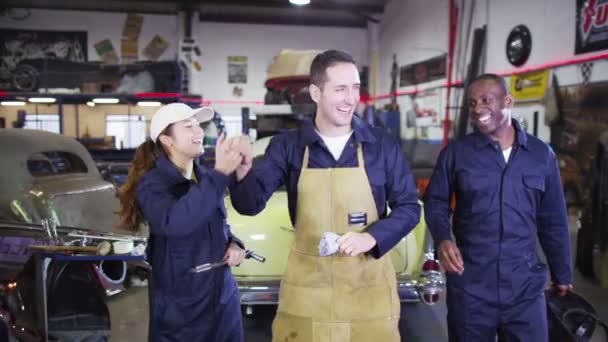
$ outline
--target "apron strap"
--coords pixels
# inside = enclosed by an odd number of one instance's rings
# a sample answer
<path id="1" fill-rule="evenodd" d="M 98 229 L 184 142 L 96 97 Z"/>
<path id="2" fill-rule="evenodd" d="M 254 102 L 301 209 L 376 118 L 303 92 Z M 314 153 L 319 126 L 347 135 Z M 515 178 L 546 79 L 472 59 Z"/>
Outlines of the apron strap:
<path id="1" fill-rule="evenodd" d="M 302 169 L 308 169 L 309 159 L 309 149 L 307 145 L 305 148 L 304 155 L 302 161 Z"/>
<path id="2" fill-rule="evenodd" d="M 362 145 L 358 143 L 357 152 L 358 164 L 357 168 L 361 168 L 364 169 L 364 165 L 365 165 L 363 157 Z M 309 151 L 308 146 L 306 146 L 304 151 L 304 155 L 302 161 L 302 169 L 308 169 L 309 159 Z"/>
<path id="3" fill-rule="evenodd" d="M 362 145 L 360 144 L 358 144 L 357 151 L 358 164 L 358 168 L 363 168 L 364 170 L 364 165 L 365 165 L 363 157 Z"/>

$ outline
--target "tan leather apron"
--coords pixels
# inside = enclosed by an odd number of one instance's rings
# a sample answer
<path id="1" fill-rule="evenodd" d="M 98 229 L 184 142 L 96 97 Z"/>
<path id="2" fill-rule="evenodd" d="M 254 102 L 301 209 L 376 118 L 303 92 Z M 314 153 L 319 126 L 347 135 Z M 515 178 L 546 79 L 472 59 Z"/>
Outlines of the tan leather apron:
<path id="1" fill-rule="evenodd" d="M 365 169 L 361 145 L 357 148 L 358 164 L 357 168 L 308 169 L 308 146 L 305 150 L 298 186 L 295 233 L 295 241 L 290 253 L 286 272 L 281 282 L 278 311 L 272 326 L 273 342 L 381 342 L 400 342 L 398 327 L 400 304 L 396 288 L 395 272 L 388 254 L 379 259 L 366 255 L 354 257 L 339 255 L 327 257 L 319 256 L 318 245 L 323 233 L 329 231 L 342 235 L 348 232 L 364 232 L 367 226 L 378 220 L 377 210 Z M 352 220 L 353 216 L 359 218 L 367 214 L 367 223 L 361 224 L 361 220 Z M 358 221 L 359 225 L 353 225 L 353 221 Z"/>

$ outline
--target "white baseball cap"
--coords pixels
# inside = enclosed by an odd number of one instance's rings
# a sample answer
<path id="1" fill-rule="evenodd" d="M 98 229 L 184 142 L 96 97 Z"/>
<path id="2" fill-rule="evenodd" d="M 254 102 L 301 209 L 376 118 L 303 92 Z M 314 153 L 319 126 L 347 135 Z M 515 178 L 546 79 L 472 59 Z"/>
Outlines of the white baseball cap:
<path id="1" fill-rule="evenodd" d="M 194 117 L 201 123 L 211 120 L 214 116 L 214 110 L 210 107 L 192 108 L 183 103 L 170 103 L 158 109 L 152 118 L 150 126 L 150 138 L 155 142 L 163 130 L 173 123 L 185 120 Z"/>

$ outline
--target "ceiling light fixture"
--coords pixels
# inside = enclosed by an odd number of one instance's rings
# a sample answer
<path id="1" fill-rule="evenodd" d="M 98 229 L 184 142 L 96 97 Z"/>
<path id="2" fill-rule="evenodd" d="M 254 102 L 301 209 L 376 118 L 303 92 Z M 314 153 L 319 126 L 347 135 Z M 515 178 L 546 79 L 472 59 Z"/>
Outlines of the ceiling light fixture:
<path id="1" fill-rule="evenodd" d="M 162 105 L 162 103 L 158 101 L 139 101 L 138 103 L 137 101 L 137 106 L 148 107 L 157 107 Z"/>
<path id="2" fill-rule="evenodd" d="M 115 104 L 119 103 L 119 99 L 117 98 L 94 98 L 93 101 L 94 103 L 99 104 Z"/>
<path id="3" fill-rule="evenodd" d="M 0 105 L 7 106 L 24 106 L 25 104 L 25 102 L 23 101 L 2 101 L 1 103 L 0 101 Z"/>
<path id="4" fill-rule="evenodd" d="M 55 98 L 47 97 L 42 97 L 36 98 L 38 97 L 32 97 L 34 98 L 29 98 L 28 101 L 32 103 L 55 103 L 56 101 L 56 99 Z"/>
<path id="5" fill-rule="evenodd" d="M 289 0 L 290 3 L 296 5 L 301 6 L 308 5 L 310 2 L 310 0 Z"/>

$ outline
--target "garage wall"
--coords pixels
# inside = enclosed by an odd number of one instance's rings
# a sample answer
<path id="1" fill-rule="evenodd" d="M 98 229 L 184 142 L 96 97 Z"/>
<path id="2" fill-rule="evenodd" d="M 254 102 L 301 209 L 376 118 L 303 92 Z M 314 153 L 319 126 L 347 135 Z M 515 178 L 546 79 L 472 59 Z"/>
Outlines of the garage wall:
<path id="1" fill-rule="evenodd" d="M 0 28 L 37 30 L 82 31 L 88 31 L 88 58 L 91 62 L 100 60 L 94 46 L 96 42 L 109 38 L 119 58 L 120 54 L 122 31 L 127 14 L 123 13 L 52 10 L 32 9 L 30 16 L 23 20 L 16 20 L 0 15 Z M 169 42 L 169 48 L 160 56 L 160 60 L 174 60 L 177 54 L 177 16 L 171 15 L 141 14 L 144 18 L 139 39 L 139 60 L 146 60 L 142 52 L 151 39 L 157 34 Z"/>
<path id="2" fill-rule="evenodd" d="M 263 101 L 266 90 L 264 86 L 266 70 L 280 49 L 339 49 L 347 51 L 362 65 L 367 65 L 367 30 L 354 28 L 243 24 L 200 22 L 197 29 L 193 33 L 199 46 L 202 50 L 201 63 L 203 69 L 199 72 L 194 71 L 191 83 L 195 93 L 201 93 L 205 99 L 212 101 L 213 106 L 229 115 L 240 115 L 240 107 L 246 103 L 227 104 L 221 102 L 230 101 Z M 248 60 L 247 84 L 228 84 L 228 56 L 246 56 Z M 244 89 L 241 97 L 233 95 L 234 85 Z"/>
<path id="3" fill-rule="evenodd" d="M 455 50 L 456 54 L 454 62 L 454 80 L 462 80 L 471 51 L 473 29 L 487 24 L 487 37 L 485 53 L 482 62 L 485 72 L 508 74 L 527 68 L 541 67 L 546 64 L 604 54 L 608 51 L 602 51 L 578 55 L 574 54 L 575 44 L 576 2 L 569 0 L 539 0 L 535 1 L 515 0 L 506 2 L 499 0 L 473 1 L 456 1 L 460 9 L 458 22 L 466 24 L 463 28 L 459 28 L 461 36 Z M 429 0 L 422 2 L 392 0 L 387 6 L 380 30 L 380 53 L 378 83 L 379 94 L 387 94 L 390 90 L 390 70 L 393 52 L 397 54 L 397 59 L 400 66 L 418 62 L 447 52 L 448 42 L 449 1 Z M 530 29 L 532 36 L 532 52 L 526 64 L 521 68 L 511 67 L 506 58 L 505 51 L 506 40 L 510 31 L 518 24 L 524 24 Z M 549 141 L 549 127 L 544 124 L 544 103 L 536 104 L 518 104 L 514 112 L 530 122 L 535 110 L 540 114 L 539 138 Z M 402 114 L 402 139 L 420 138 L 420 130 L 404 123 L 408 111 L 412 111 L 412 102 L 410 96 L 400 96 L 398 100 Z M 552 68 L 561 85 L 577 84 L 582 82 L 582 76 L 578 65 Z M 593 71 L 589 81 L 594 82 L 608 79 L 608 61 L 600 60 L 594 62 Z M 440 108 L 441 120 L 445 115 L 445 105 L 446 93 L 445 88 L 440 88 L 435 98 L 434 108 Z M 447 80 L 441 80 L 414 87 L 398 88 L 401 92 L 441 86 Z M 442 128 L 426 129 L 424 137 L 435 141 L 441 140 Z M 462 33 L 466 28 L 469 18 L 471 18 L 471 34 L 467 45 Z M 460 106 L 459 91 L 453 89 L 452 106 Z M 453 120 L 457 110 L 453 110 L 449 115 Z M 380 104 L 388 102 L 383 99 Z M 463 2 L 467 5 L 462 7 Z"/>

